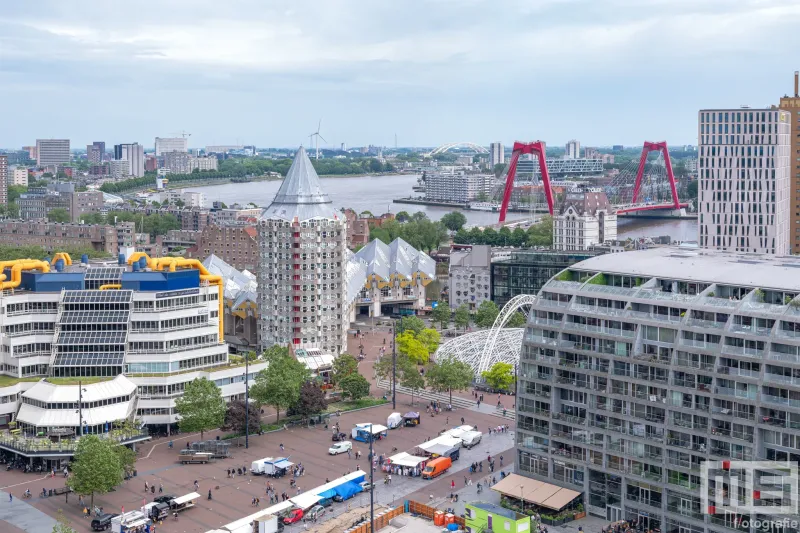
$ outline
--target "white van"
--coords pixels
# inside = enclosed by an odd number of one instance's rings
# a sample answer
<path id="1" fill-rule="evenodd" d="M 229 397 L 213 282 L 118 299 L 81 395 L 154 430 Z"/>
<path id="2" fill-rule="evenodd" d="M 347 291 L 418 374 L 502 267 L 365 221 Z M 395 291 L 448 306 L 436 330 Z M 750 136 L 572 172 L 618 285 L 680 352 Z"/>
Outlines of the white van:
<path id="1" fill-rule="evenodd" d="M 341 441 L 335 443 L 329 448 L 328 453 L 331 455 L 337 455 L 342 453 L 346 453 L 352 449 L 352 441 Z"/>
<path id="2" fill-rule="evenodd" d="M 251 473 L 254 475 L 261 475 L 265 473 L 265 463 L 273 461 L 273 457 L 268 457 L 252 462 L 251 465 Z"/>
<path id="3" fill-rule="evenodd" d="M 475 446 L 481 442 L 482 434 L 480 431 L 470 431 L 461 435 L 460 437 L 462 444 L 465 448 L 469 449 Z"/>

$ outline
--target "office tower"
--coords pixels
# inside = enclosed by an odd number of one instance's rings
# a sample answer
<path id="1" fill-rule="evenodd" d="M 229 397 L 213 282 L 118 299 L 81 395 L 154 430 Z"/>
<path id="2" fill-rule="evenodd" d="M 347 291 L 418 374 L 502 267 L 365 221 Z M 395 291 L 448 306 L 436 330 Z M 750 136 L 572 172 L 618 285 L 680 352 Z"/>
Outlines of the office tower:
<path id="1" fill-rule="evenodd" d="M 87 159 L 90 164 L 102 164 L 105 152 L 105 142 L 100 142 L 94 141 L 91 145 L 87 145 Z"/>
<path id="2" fill-rule="evenodd" d="M 570 140 L 566 145 L 565 154 L 565 158 L 570 159 L 576 159 L 580 158 L 580 142 L 576 140 Z"/>
<path id="3" fill-rule="evenodd" d="M 734 480 L 734 471 L 724 472 L 723 461 L 800 461 L 796 443 L 800 437 L 800 335 L 798 306 L 800 258 L 666 247 L 601 255 L 568 267 L 544 285 L 533 302 L 522 344 L 517 395 L 517 467 L 520 474 L 582 492 L 585 511 L 611 523 L 624 518 L 638 522 L 643 531 L 654 530 L 677 533 L 750 532 L 737 526 L 742 518 L 767 524 L 782 524 L 780 501 L 764 502 L 760 512 L 736 516 L 708 509 L 700 490 L 722 490 Z M 718 462 L 708 477 L 703 478 L 702 465 L 708 461 Z M 778 482 L 770 489 L 787 498 Z M 758 465 L 747 479 L 762 477 Z M 791 527 L 764 531 L 797 531 Z"/>
<path id="4" fill-rule="evenodd" d="M 8 194 L 9 174 L 8 161 L 8 157 L 4 155 L 0 155 L 0 204 L 7 205 L 8 201 Z"/>
<path id="5" fill-rule="evenodd" d="M 790 228 L 791 186 L 790 171 L 790 113 L 775 108 L 763 110 L 741 108 L 735 109 L 703 110 L 699 112 L 699 238 L 701 247 L 732 251 L 784 254 L 791 253 Z"/>
<path id="6" fill-rule="evenodd" d="M 136 143 L 131 143 L 127 144 L 114 145 L 114 159 L 118 161 L 128 161 L 127 171 L 127 175 L 137 177 L 144 177 L 144 151 L 143 146 Z"/>
<path id="7" fill-rule="evenodd" d="M 155 154 L 157 157 L 169 152 L 177 151 L 178 152 L 188 152 L 188 138 L 183 137 L 173 138 L 163 138 L 155 137 Z"/>
<path id="8" fill-rule="evenodd" d="M 37 139 L 36 144 L 37 166 L 42 167 L 59 165 L 67 163 L 71 161 L 70 147 L 70 143 L 69 139 Z"/>
<path id="9" fill-rule="evenodd" d="M 492 169 L 499 164 L 504 164 L 504 145 L 500 142 L 494 142 L 490 144 L 490 165 Z"/>
<path id="10" fill-rule="evenodd" d="M 258 283 L 262 348 L 290 344 L 295 348 L 315 348 L 337 355 L 346 347 L 346 326 L 349 322 L 345 296 L 348 289 L 343 267 L 346 263 L 346 221 L 334 208 L 328 195 L 323 191 L 318 177 L 303 147 L 301 147 L 272 203 L 264 211 L 259 220 L 258 227 L 261 261 Z"/>
<path id="11" fill-rule="evenodd" d="M 791 249 L 791 253 L 796 254 L 800 253 L 800 72 L 794 71 L 794 96 L 785 96 L 780 99 L 780 108 L 790 113 L 790 145 L 789 149 L 790 171 L 790 225 L 791 231 L 789 236 Z"/>

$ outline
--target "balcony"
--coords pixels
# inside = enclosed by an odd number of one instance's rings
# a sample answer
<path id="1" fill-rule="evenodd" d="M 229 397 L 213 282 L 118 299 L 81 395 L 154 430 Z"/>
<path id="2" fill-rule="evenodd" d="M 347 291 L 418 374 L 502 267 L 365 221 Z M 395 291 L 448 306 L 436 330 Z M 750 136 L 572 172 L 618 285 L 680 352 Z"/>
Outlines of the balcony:
<path id="1" fill-rule="evenodd" d="M 716 386 L 715 389 L 715 393 L 720 395 L 731 396 L 736 398 L 752 400 L 756 400 L 757 396 L 757 390 L 747 390 L 735 389 L 730 387 Z"/>
<path id="2" fill-rule="evenodd" d="M 539 373 L 534 374 L 534 379 L 549 381 L 550 381 L 552 377 L 552 373 L 537 372 Z"/>
<path id="3" fill-rule="evenodd" d="M 727 354 L 734 355 L 757 358 L 763 358 L 767 350 L 763 349 L 741 346 L 736 346 L 725 344 L 722 349 L 722 353 Z"/>
<path id="4" fill-rule="evenodd" d="M 749 325 L 739 324 L 732 324 L 730 330 L 730 331 L 740 333 L 759 336 L 769 336 L 772 329 L 771 327 L 762 327 Z"/>
<path id="5" fill-rule="evenodd" d="M 700 521 L 704 521 L 704 514 L 700 511 L 699 504 L 696 509 L 690 508 L 685 507 L 678 504 L 668 504 L 667 509 L 670 512 L 674 513 Z"/>
<path id="6" fill-rule="evenodd" d="M 781 375 L 769 373 L 765 373 L 765 381 L 770 382 L 778 382 L 792 385 L 796 386 L 800 386 L 800 377 Z"/>
<path id="7" fill-rule="evenodd" d="M 571 424 L 580 425 L 585 425 L 587 419 L 563 413 L 552 413 L 553 419 L 565 421 Z"/>
<path id="8" fill-rule="evenodd" d="M 575 322 L 571 322 L 567 321 L 565 325 L 565 329 L 580 331 L 595 332 L 601 332 L 601 326 L 597 325 L 584 324 Z"/>
<path id="9" fill-rule="evenodd" d="M 735 376 L 739 376 L 751 378 L 759 378 L 762 372 L 758 371 L 750 370 L 736 367 L 720 366 L 716 369 L 718 373 L 730 375 Z"/>
<path id="10" fill-rule="evenodd" d="M 714 436 L 723 436 L 730 437 L 731 435 L 731 430 L 726 428 L 718 427 L 712 427 L 711 430 L 711 435 Z"/>
<path id="11" fill-rule="evenodd" d="M 770 395 L 762 392 L 762 400 L 766 402 L 775 404 L 786 405 L 797 408 L 800 408 L 800 399 L 795 399 L 776 396 Z"/>
<path id="12" fill-rule="evenodd" d="M 559 327 L 561 326 L 562 320 L 558 320 L 547 318 L 535 317 L 531 322 L 534 324 L 546 326 Z"/>
<path id="13" fill-rule="evenodd" d="M 768 359 L 773 360 L 792 363 L 800 364 L 800 354 L 794 354 L 781 352 L 770 350 L 769 352 Z"/>
<path id="14" fill-rule="evenodd" d="M 726 322 L 720 322 L 713 320 L 707 320 L 696 318 L 689 318 L 687 321 L 687 325 L 700 328 L 705 328 L 722 329 L 726 326 Z"/>
<path id="15" fill-rule="evenodd" d="M 689 479 L 685 479 L 677 477 L 670 476 L 668 479 L 668 483 L 672 485 L 692 490 L 700 490 L 700 484 L 695 482 L 690 481 Z"/>

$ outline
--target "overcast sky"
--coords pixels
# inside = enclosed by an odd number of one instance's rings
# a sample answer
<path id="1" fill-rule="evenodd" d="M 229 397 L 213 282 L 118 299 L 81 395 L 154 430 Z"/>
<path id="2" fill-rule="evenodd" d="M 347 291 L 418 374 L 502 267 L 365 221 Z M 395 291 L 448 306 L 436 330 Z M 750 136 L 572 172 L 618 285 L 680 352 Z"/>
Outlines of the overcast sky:
<path id="1" fill-rule="evenodd" d="M 697 111 L 703 108 L 771 105 L 793 90 L 793 71 L 800 68 L 800 0 L 182 0 L 39 0 L 4 3 L 0 18 L 0 88 L 4 125 L 0 133 L 0 147 L 17 148 L 41 138 L 70 138 L 75 148 L 97 139 L 108 144 L 137 141 L 150 148 L 154 138 L 185 130 L 192 133 L 190 145 L 253 143 L 261 147 L 306 145 L 320 118 L 326 146 L 393 145 L 396 133 L 398 146 L 430 146 L 457 141 L 488 142 L 541 139 L 556 145 L 575 137 L 585 146 L 667 140 L 671 144 L 696 144 Z"/>

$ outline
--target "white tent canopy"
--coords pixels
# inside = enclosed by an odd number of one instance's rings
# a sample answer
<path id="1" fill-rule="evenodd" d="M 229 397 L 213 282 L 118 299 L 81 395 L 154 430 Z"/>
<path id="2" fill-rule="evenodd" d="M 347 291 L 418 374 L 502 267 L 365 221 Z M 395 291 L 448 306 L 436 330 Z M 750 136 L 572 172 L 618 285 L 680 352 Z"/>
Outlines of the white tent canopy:
<path id="1" fill-rule="evenodd" d="M 419 448 L 431 454 L 440 454 L 452 448 L 461 446 L 461 440 L 447 435 L 443 435 L 434 439 L 433 439 L 419 445 Z"/>
<path id="2" fill-rule="evenodd" d="M 429 459 L 425 457 L 415 456 L 411 455 L 405 452 L 403 452 L 390 457 L 389 459 L 392 465 L 402 466 L 409 467 L 417 467 L 421 463 Z"/>
<path id="3" fill-rule="evenodd" d="M 322 498 L 316 494 L 309 491 L 291 498 L 290 497 L 290 501 L 299 508 L 304 510 L 308 509 L 320 501 Z"/>
<path id="4" fill-rule="evenodd" d="M 463 425 L 446 431 L 442 433 L 442 436 L 448 436 L 460 439 L 465 433 L 473 431 L 475 427 L 468 425 Z"/>
<path id="5" fill-rule="evenodd" d="M 201 495 L 195 492 L 193 492 L 188 494 L 174 499 L 170 502 L 174 505 L 180 505 L 184 503 L 187 503 L 193 500 L 200 499 Z"/>

